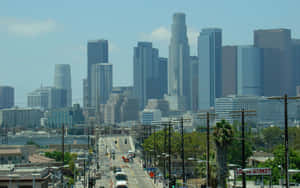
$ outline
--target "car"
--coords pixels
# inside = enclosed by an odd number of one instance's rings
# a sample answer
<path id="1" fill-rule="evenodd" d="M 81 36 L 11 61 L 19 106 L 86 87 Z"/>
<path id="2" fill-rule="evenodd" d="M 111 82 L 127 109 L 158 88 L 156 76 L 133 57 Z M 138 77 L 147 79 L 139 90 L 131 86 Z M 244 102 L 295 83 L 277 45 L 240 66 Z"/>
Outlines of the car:
<path id="1" fill-rule="evenodd" d="M 120 181 L 124 181 L 128 182 L 128 178 L 125 172 L 117 172 L 115 176 L 116 182 Z"/>
<path id="2" fill-rule="evenodd" d="M 129 159 L 127 157 L 123 156 L 122 157 L 123 161 L 125 162 L 129 162 Z"/>
<path id="3" fill-rule="evenodd" d="M 128 184 L 127 181 L 117 181 L 115 187 L 116 188 L 128 188 Z"/>
<path id="4" fill-rule="evenodd" d="M 131 150 L 128 151 L 128 156 L 133 156 L 131 157 L 135 158 L 135 152 Z"/>
<path id="5" fill-rule="evenodd" d="M 115 174 L 119 172 L 122 172 L 122 169 L 119 167 L 115 167 L 113 170 Z"/>

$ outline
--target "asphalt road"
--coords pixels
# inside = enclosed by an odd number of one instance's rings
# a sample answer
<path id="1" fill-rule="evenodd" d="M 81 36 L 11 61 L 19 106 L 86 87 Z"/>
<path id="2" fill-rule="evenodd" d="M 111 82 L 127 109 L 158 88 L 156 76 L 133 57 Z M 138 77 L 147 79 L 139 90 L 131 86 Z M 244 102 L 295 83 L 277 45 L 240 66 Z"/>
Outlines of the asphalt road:
<path id="1" fill-rule="evenodd" d="M 102 175 L 102 178 L 96 182 L 96 188 L 103 186 L 106 188 L 114 188 L 114 175 L 111 169 L 114 166 L 121 167 L 123 171 L 127 174 L 128 178 L 128 188 L 153 188 L 154 186 L 153 182 L 143 169 L 142 169 L 140 161 L 138 158 L 135 158 L 133 162 L 128 163 L 124 163 L 121 156 L 126 156 L 127 152 L 132 149 L 129 143 L 129 136 L 121 136 L 119 137 L 103 137 L 99 139 L 99 153 L 100 167 L 100 171 Z M 110 155 L 111 148 L 116 152 L 115 159 L 114 161 Z M 125 139 L 127 139 L 127 144 L 125 144 Z M 117 144 L 114 142 L 117 141 Z M 108 152 L 108 155 L 105 153 Z"/>

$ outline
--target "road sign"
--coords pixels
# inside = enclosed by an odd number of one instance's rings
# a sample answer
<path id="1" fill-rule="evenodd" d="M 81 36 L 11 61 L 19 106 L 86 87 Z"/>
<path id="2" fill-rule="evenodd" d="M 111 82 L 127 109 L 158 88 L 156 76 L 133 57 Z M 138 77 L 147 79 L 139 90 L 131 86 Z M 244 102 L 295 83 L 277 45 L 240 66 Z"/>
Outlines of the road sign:
<path id="1" fill-rule="evenodd" d="M 247 175 L 271 175 L 271 169 L 269 168 L 249 168 L 243 169 L 240 168 L 236 169 L 236 175 L 242 175 L 242 171 L 243 172 Z"/>

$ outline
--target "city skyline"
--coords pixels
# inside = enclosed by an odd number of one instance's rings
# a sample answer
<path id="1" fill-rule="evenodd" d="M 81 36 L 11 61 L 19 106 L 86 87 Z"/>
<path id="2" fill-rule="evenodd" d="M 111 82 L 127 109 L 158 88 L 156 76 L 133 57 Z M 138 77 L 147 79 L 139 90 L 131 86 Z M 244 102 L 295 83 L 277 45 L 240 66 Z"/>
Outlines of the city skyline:
<path id="1" fill-rule="evenodd" d="M 3 52 L 0 58 L 0 62 L 4 62 L 1 67 L 0 80 L 2 85 L 9 85 L 15 87 L 16 105 L 21 106 L 26 106 L 26 94 L 41 85 L 51 85 L 53 78 L 53 64 L 70 64 L 72 69 L 72 85 L 74 102 L 82 102 L 82 79 L 86 77 L 86 45 L 88 40 L 107 39 L 110 45 L 110 62 L 114 64 L 114 86 L 124 86 L 133 85 L 132 70 L 132 47 L 139 41 L 152 41 L 154 46 L 159 49 L 161 57 L 168 57 L 168 48 L 170 37 L 171 16 L 176 12 L 184 12 L 186 16 L 189 41 L 191 49 L 191 55 L 196 55 L 196 38 L 203 27 L 220 27 L 223 32 L 223 45 L 244 45 L 253 44 L 253 31 L 257 29 L 280 28 L 287 28 L 292 30 L 292 38 L 300 38 L 300 26 L 295 20 L 299 2 L 279 3 L 273 3 L 271 8 L 268 1 L 264 2 L 253 1 L 241 3 L 237 2 L 219 2 L 220 6 L 214 9 L 217 14 L 206 20 L 205 16 L 211 8 L 215 8 L 213 2 L 199 3 L 195 1 L 190 3 L 203 6 L 196 8 L 190 8 L 190 4 L 175 3 L 169 7 L 165 1 L 159 7 L 154 3 L 145 3 L 151 7 L 157 7 L 157 16 L 148 11 L 144 3 L 138 3 L 134 6 L 142 8 L 127 14 L 128 19 L 126 27 L 120 22 L 121 16 L 129 5 L 123 4 L 113 9 L 120 12 L 115 15 L 109 12 L 90 11 L 82 18 L 76 14 L 80 7 L 93 9 L 98 6 L 90 4 L 73 3 L 68 17 L 64 12 L 70 4 L 62 3 L 59 8 L 56 2 L 43 5 L 38 3 L 32 7 L 32 2 L 20 3 L 22 9 L 15 7 L 15 12 L 9 12 L 14 5 L 13 1 L 4 1 L 1 10 L 3 16 L 0 21 L 2 35 L 0 38 L 3 42 L 0 46 Z M 29 75 L 27 71 L 16 72 L 25 79 L 17 79 L 11 72 L 17 65 L 22 70 L 28 70 L 24 67 L 35 68 Z M 109 9 L 114 6 L 108 2 L 103 5 Z M 32 10 L 31 16 L 21 9 Z M 231 21 L 241 14 L 243 18 Z M 145 14 L 135 17 L 141 10 Z M 97 19 L 100 26 L 94 26 Z M 241 9 L 247 4 L 248 9 Z M 268 8 L 268 14 L 263 13 Z M 285 14 L 278 13 L 287 10 Z M 120 24 L 111 24 L 115 22 Z"/>

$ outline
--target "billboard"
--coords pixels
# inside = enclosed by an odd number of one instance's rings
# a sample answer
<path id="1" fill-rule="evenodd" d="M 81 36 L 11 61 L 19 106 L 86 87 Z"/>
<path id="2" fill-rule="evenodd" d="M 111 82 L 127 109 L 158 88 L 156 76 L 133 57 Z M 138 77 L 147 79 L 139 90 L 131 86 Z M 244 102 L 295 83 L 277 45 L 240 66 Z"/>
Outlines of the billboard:
<path id="1" fill-rule="evenodd" d="M 271 175 L 271 169 L 269 168 L 248 168 L 244 169 L 238 168 L 236 170 L 236 174 L 237 176 L 242 175 L 242 172 L 246 173 L 245 174 L 250 176 L 255 175 Z"/>

